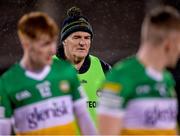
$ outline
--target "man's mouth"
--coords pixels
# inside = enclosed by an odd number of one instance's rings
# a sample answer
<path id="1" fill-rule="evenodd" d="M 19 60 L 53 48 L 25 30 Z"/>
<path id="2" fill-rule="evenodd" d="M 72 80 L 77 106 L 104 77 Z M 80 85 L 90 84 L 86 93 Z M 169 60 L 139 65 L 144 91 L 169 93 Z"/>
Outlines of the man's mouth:
<path id="1" fill-rule="evenodd" d="M 76 50 L 85 51 L 85 49 L 83 48 L 79 48 Z"/>

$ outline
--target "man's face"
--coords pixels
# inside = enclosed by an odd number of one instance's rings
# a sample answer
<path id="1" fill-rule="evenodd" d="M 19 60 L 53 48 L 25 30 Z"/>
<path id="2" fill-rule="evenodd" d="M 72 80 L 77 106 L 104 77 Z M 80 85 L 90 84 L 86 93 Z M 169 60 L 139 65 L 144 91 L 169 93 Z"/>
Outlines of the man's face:
<path id="1" fill-rule="evenodd" d="M 168 63 L 168 67 L 173 67 L 171 68 L 175 67 L 178 60 L 180 56 L 180 32 L 175 32 L 177 33 L 173 33 L 171 36 L 171 42 L 169 43 L 171 43 L 167 56 Z"/>
<path id="2" fill-rule="evenodd" d="M 89 51 L 91 42 L 91 36 L 90 34 L 86 32 L 78 31 L 79 32 L 75 32 L 70 35 L 65 39 L 63 43 L 64 45 L 65 54 L 67 58 L 71 60 L 75 58 L 75 57 L 80 59 L 84 59 L 87 55 Z"/>
<path id="3" fill-rule="evenodd" d="M 28 48 L 27 48 L 29 60 L 30 60 L 31 64 L 35 66 L 36 67 L 44 67 L 46 65 L 50 65 L 52 62 L 52 56 L 56 54 L 56 49 L 57 43 L 56 39 L 50 39 L 50 37 L 46 35 L 42 35 L 40 38 L 40 39 L 34 41 L 30 41 L 29 44 Z"/>

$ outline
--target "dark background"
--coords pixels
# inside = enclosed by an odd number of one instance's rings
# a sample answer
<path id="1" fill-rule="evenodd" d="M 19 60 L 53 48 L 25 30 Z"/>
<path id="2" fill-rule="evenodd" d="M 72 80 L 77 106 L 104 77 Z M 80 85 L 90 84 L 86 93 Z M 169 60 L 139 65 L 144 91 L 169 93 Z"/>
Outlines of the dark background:
<path id="1" fill-rule="evenodd" d="M 99 57 L 112 65 L 118 61 L 130 55 L 135 54 L 138 48 L 140 40 L 140 29 L 143 18 L 146 12 L 151 9 L 159 5 L 171 5 L 180 10 L 180 0 L 0 0 L 0 74 L 1 74 L 14 63 L 20 60 L 22 56 L 22 51 L 21 46 L 18 39 L 16 31 L 17 27 L 17 22 L 22 15 L 28 12 L 33 11 L 43 11 L 47 13 L 56 20 L 59 26 L 62 24 L 62 20 L 65 18 L 67 9 L 73 6 L 76 6 L 80 8 L 85 16 L 88 18 L 93 27 L 94 33 L 95 34 L 91 48 L 91 54 L 95 55 Z"/>
<path id="2" fill-rule="evenodd" d="M 91 48 L 91 54 L 95 55 L 99 57 L 112 65 L 118 61 L 130 55 L 135 54 L 138 48 L 140 41 L 140 32 L 141 24 L 143 20 L 145 13 L 155 7 L 162 5 L 170 5 L 176 7 L 180 12 L 180 0 L 0 0 L 0 75 L 5 71 L 13 64 L 18 61 L 19 61 L 22 56 L 22 51 L 21 46 L 18 39 L 16 31 L 17 27 L 17 23 L 20 17 L 26 13 L 32 11 L 43 11 L 45 12 L 55 19 L 59 26 L 62 24 L 62 20 L 65 18 L 67 9 L 73 6 L 76 6 L 82 9 L 84 15 L 89 19 L 92 26 L 95 34 Z M 178 107 L 180 112 L 180 60 L 176 68 L 172 71 L 176 81 L 176 87 L 177 95 L 179 100 Z M 180 125 L 180 113 L 177 118 Z"/>

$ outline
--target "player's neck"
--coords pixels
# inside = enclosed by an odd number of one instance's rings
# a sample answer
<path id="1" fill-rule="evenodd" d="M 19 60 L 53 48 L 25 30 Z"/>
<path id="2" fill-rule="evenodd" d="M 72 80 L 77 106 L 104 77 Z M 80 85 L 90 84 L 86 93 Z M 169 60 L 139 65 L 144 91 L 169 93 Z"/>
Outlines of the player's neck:
<path id="1" fill-rule="evenodd" d="M 164 70 L 165 66 L 163 60 L 163 59 L 160 54 L 159 54 L 155 51 L 154 50 L 152 51 L 144 49 L 140 49 L 137 54 L 137 57 L 142 64 L 147 68 L 148 67 L 150 67 L 160 72 L 162 72 Z"/>
<path id="2" fill-rule="evenodd" d="M 36 63 L 25 57 L 23 57 L 20 62 L 20 64 L 24 69 L 32 72 L 39 73 L 43 70 L 45 66 L 39 65 Z"/>

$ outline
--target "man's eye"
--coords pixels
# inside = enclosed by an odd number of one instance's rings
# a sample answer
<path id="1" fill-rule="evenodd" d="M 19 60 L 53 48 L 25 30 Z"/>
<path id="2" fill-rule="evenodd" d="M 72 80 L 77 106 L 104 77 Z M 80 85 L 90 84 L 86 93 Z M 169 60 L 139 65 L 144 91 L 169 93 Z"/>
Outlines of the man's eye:
<path id="1" fill-rule="evenodd" d="M 75 37 L 72 39 L 79 39 L 79 37 Z"/>
<path id="2" fill-rule="evenodd" d="M 85 39 L 90 39 L 90 37 L 85 37 Z"/>

